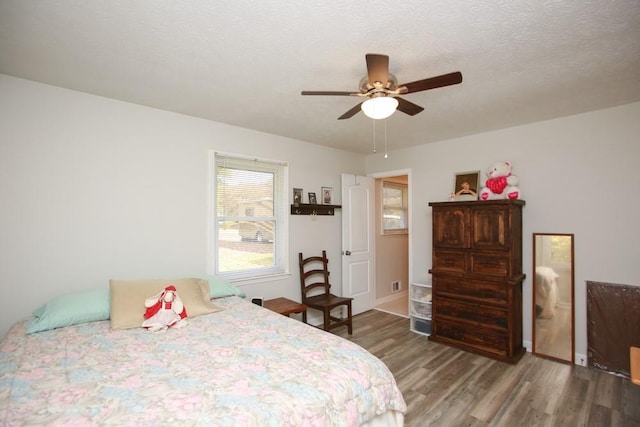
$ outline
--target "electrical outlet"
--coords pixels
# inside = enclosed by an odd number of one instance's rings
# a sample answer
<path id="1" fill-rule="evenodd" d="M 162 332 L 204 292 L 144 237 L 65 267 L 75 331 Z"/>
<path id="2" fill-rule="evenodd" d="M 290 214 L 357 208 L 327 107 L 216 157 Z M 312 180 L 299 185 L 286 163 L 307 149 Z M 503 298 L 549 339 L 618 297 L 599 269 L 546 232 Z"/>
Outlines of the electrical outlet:
<path id="1" fill-rule="evenodd" d="M 392 292 L 396 292 L 400 291 L 401 286 L 399 281 L 395 281 L 391 283 L 391 290 Z"/>

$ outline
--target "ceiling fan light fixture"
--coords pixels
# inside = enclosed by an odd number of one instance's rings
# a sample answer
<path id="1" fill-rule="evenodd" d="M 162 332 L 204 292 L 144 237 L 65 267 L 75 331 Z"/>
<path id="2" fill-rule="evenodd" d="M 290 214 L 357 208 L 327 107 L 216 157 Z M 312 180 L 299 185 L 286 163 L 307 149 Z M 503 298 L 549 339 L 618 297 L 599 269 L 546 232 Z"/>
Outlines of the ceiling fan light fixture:
<path id="1" fill-rule="evenodd" d="M 381 96 L 383 97 L 375 97 L 367 100 L 361 104 L 361 108 L 365 115 L 370 118 L 375 120 L 384 119 L 390 116 L 395 112 L 398 105 L 398 100 L 392 97 Z"/>

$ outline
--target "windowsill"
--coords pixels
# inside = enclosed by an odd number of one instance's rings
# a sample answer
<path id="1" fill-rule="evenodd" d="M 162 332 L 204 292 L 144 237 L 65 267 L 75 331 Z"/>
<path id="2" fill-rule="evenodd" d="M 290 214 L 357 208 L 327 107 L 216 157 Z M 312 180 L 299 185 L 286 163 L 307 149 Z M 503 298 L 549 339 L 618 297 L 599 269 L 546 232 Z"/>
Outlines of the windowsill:
<path id="1" fill-rule="evenodd" d="M 383 230 L 381 234 L 383 236 L 402 235 L 408 235 L 408 229 L 401 229 L 399 230 Z"/>
<path id="2" fill-rule="evenodd" d="M 262 283 L 288 279 L 292 273 L 288 272 L 286 273 L 281 273 L 261 276 L 257 276 L 248 278 L 224 278 L 235 285 L 239 287 L 258 284 Z"/>

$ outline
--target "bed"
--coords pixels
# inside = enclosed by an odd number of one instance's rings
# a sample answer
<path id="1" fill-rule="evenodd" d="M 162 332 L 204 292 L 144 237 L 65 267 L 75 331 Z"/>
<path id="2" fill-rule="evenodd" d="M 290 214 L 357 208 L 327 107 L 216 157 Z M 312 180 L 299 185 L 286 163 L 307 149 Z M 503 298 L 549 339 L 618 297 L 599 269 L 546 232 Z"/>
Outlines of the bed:
<path id="1" fill-rule="evenodd" d="M 113 329 L 109 320 L 84 322 L 28 334 L 30 318 L 13 325 L 0 344 L 0 425 L 127 425 L 146 426 L 169 425 L 256 426 L 387 426 L 402 425 L 406 405 L 393 377 L 384 363 L 354 343 L 255 305 L 234 294 L 213 300 L 219 310 L 191 318 L 187 327 L 153 333 L 143 328 Z"/>

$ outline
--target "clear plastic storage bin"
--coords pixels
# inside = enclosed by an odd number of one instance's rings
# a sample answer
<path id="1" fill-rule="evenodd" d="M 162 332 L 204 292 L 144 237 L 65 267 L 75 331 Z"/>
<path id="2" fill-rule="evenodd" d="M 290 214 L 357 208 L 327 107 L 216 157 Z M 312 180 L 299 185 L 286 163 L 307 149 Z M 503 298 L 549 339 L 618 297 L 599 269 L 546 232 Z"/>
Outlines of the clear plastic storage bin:
<path id="1" fill-rule="evenodd" d="M 413 319 L 413 329 L 418 332 L 425 334 L 431 334 L 432 325 L 430 320 L 417 319 Z"/>
<path id="2" fill-rule="evenodd" d="M 412 313 L 418 316 L 425 317 L 431 317 L 432 311 L 432 307 L 431 303 L 426 303 L 415 301 L 411 301 L 411 307 Z"/>
<path id="3" fill-rule="evenodd" d="M 431 302 L 431 287 L 426 287 L 414 285 L 413 287 L 412 285 L 412 293 L 411 298 L 414 299 L 426 302 Z"/>

